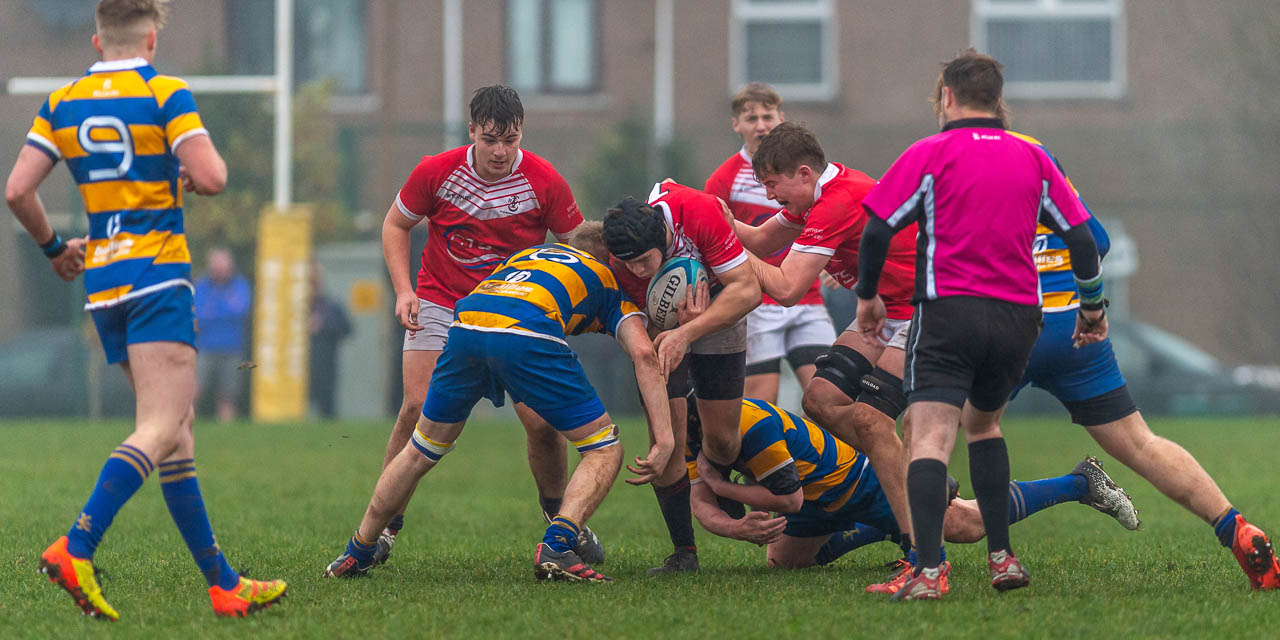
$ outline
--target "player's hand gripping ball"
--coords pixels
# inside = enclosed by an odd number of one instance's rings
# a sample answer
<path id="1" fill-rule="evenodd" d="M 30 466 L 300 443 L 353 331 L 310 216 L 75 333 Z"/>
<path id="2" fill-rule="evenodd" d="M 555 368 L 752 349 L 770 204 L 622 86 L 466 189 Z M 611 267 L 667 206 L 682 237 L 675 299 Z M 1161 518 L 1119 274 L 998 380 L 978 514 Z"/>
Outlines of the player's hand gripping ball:
<path id="1" fill-rule="evenodd" d="M 653 325 L 664 331 L 678 327 L 678 312 L 679 305 L 692 287 L 696 288 L 699 283 L 708 281 L 705 270 L 699 261 L 685 257 L 673 257 L 662 264 L 657 273 L 650 281 L 646 300 L 648 317 Z"/>

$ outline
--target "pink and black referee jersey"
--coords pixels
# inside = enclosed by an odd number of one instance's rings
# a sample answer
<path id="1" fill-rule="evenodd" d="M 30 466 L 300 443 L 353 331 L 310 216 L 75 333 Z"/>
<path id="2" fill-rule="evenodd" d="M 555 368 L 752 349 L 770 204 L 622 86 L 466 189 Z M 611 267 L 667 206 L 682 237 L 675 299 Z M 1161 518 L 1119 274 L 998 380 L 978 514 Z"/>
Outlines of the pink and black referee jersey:
<path id="1" fill-rule="evenodd" d="M 1044 150 L 1004 130 L 999 119 L 971 118 L 949 122 L 941 133 L 922 139 L 907 149 L 862 201 L 867 210 L 897 230 L 918 221 L 916 285 L 913 300 L 919 302 L 953 296 L 973 296 L 1032 306 L 1041 304 L 1038 274 L 1032 253 L 1038 221 L 1059 233 L 1084 222 L 1090 217 L 1068 182 Z"/>

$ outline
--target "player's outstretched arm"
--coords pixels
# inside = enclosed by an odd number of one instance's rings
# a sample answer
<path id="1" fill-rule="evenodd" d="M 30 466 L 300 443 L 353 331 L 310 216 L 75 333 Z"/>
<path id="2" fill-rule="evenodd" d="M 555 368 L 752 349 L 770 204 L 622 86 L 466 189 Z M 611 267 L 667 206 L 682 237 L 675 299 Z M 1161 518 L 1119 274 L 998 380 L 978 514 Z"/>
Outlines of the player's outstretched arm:
<path id="1" fill-rule="evenodd" d="M 785 225 L 779 222 L 776 216 L 767 219 L 760 226 L 753 226 L 737 220 L 733 220 L 734 231 L 745 248 L 755 254 L 767 256 L 775 254 L 788 246 L 798 238 L 803 229 L 798 227 Z"/>
<path id="2" fill-rule="evenodd" d="M 771 517 L 767 512 L 753 511 L 740 520 L 732 518 L 721 509 L 715 499 L 715 493 L 703 482 L 692 484 L 690 505 L 693 515 L 706 530 L 718 536 L 764 545 L 777 541 L 781 536 L 787 524 L 784 517 Z"/>
<path id="3" fill-rule="evenodd" d="M 200 195 L 211 196 L 222 192 L 227 183 L 227 168 L 225 162 L 216 149 L 209 135 L 193 135 L 183 141 L 173 150 L 180 163 L 180 172 L 185 190 Z"/>
<path id="4" fill-rule="evenodd" d="M 41 247 L 49 258 L 51 266 L 57 275 L 66 281 L 71 281 L 84 270 L 84 239 L 74 239 L 64 242 L 60 240 L 48 221 L 45 209 L 38 195 L 38 187 L 49 174 L 54 165 L 53 160 L 43 152 L 31 146 L 23 146 L 7 181 L 5 193 L 8 206 L 22 225 Z"/>
<path id="5" fill-rule="evenodd" d="M 758 484 L 748 485 L 737 484 L 726 479 L 700 454 L 698 460 L 699 475 L 713 492 L 717 495 L 750 505 L 754 508 L 782 513 L 793 513 L 799 511 L 803 504 L 803 489 L 799 488 L 785 495 L 776 495 L 766 487 Z"/>
<path id="6" fill-rule="evenodd" d="M 660 371 L 657 355 L 647 333 L 641 316 L 633 315 L 622 320 L 617 327 L 617 337 L 623 348 L 632 359 L 638 386 L 641 394 L 653 444 L 645 459 L 635 458 L 634 465 L 627 465 L 627 469 L 638 477 L 625 480 L 630 484 L 639 485 L 655 481 L 666 467 L 674 449 L 674 438 L 665 381 Z"/>
<path id="7" fill-rule="evenodd" d="M 395 316 L 402 326 L 412 331 L 418 331 L 425 328 L 418 323 L 419 302 L 410 273 L 411 251 L 411 229 L 417 222 L 404 215 L 397 204 L 393 203 L 386 214 L 382 228 L 382 244 L 385 263 L 396 295 Z"/>
<path id="8" fill-rule="evenodd" d="M 780 266 L 775 266 L 768 264 L 754 256 L 751 257 L 751 267 L 760 283 L 762 291 L 784 306 L 790 307 L 798 303 L 821 273 L 830 259 L 830 255 L 793 250 L 787 254 Z"/>

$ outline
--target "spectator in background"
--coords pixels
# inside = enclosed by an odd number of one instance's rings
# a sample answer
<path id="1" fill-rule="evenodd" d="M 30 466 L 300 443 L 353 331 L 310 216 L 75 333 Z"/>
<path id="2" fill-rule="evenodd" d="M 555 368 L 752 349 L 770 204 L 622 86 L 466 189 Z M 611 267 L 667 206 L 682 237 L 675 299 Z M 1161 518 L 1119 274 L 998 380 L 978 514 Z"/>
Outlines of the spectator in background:
<path id="1" fill-rule="evenodd" d="M 237 417 L 241 375 L 238 368 L 246 352 L 246 335 L 252 298 L 251 288 L 246 278 L 236 272 L 234 258 L 228 249 L 220 247 L 210 250 L 206 260 L 206 273 L 195 282 L 195 312 L 197 323 L 197 407 L 209 392 L 214 393 L 216 418 L 221 422 L 229 422 Z"/>
<path id="2" fill-rule="evenodd" d="M 348 315 L 339 301 L 326 295 L 324 288 L 324 270 L 317 264 L 313 264 L 311 271 L 312 296 L 309 323 L 310 345 L 310 373 L 309 392 L 311 405 L 318 414 L 325 418 L 333 418 L 335 414 L 334 388 L 338 369 L 338 350 L 340 343 L 348 337 L 352 330 Z"/>

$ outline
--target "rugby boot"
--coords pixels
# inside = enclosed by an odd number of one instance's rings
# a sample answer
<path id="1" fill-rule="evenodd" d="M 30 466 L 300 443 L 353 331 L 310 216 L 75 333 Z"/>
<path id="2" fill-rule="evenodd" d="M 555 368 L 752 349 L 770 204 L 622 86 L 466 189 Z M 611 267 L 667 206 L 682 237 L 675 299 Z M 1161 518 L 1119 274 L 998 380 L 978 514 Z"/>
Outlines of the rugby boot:
<path id="1" fill-rule="evenodd" d="M 959 481 L 955 477 L 948 475 L 947 478 L 947 505 L 949 506 L 958 496 L 960 485 Z"/>
<path id="2" fill-rule="evenodd" d="M 893 595 L 899 592 L 914 576 L 914 567 L 904 559 L 899 559 L 896 571 L 887 582 L 870 585 L 864 589 L 868 593 L 876 593 Z M 949 561 L 943 561 L 940 566 L 942 570 L 939 577 L 940 593 L 945 594 L 949 592 L 949 581 L 950 565 Z"/>
<path id="3" fill-rule="evenodd" d="M 680 547 L 665 558 L 661 566 L 648 569 L 647 576 L 656 576 L 687 572 L 695 573 L 700 571 L 700 564 L 695 547 Z"/>
<path id="4" fill-rule="evenodd" d="M 588 526 L 582 526 L 573 550 L 584 563 L 597 566 L 603 564 L 605 557 L 605 550 L 598 536 Z"/>
<path id="5" fill-rule="evenodd" d="M 322 577 L 333 578 L 331 577 L 349 578 L 366 576 L 369 571 L 377 564 L 372 560 L 362 566 L 357 559 L 344 551 L 343 553 L 330 563 L 324 572 Z"/>
<path id="6" fill-rule="evenodd" d="M 1029 575 L 1012 552 L 1007 550 L 1000 550 L 988 553 L 988 562 L 993 588 L 1001 592 L 1030 585 Z"/>
<path id="7" fill-rule="evenodd" d="M 1255 590 L 1262 589 L 1266 590 L 1280 588 L 1280 564 L 1275 557 L 1269 537 L 1259 528 L 1246 521 L 1242 515 L 1236 515 L 1236 529 L 1232 547 L 1232 551 L 1241 567 L 1249 579 L 1251 588 Z"/>
<path id="8" fill-rule="evenodd" d="M 1126 529 L 1135 530 L 1139 528 L 1138 510 L 1134 506 L 1130 498 L 1103 470 L 1101 462 L 1095 457 L 1089 456 L 1075 466 L 1069 475 L 1079 475 L 1084 477 L 1088 484 L 1088 494 L 1078 502 L 1092 507 L 1114 518 Z"/>
<path id="9" fill-rule="evenodd" d="M 215 615 L 227 617 L 244 617 L 270 607 L 277 603 L 287 595 L 287 585 L 283 580 L 261 581 L 241 577 L 237 586 L 232 589 L 223 589 L 216 585 L 208 589 Z"/>
<path id="10" fill-rule="evenodd" d="M 891 596 L 891 600 L 897 601 L 920 600 L 939 600 L 943 594 L 948 593 L 947 583 L 950 570 L 950 562 L 944 562 L 938 567 L 921 569 L 920 572 L 910 577 L 903 586 Z"/>
<path id="11" fill-rule="evenodd" d="M 101 620 L 118 621 L 119 615 L 105 600 L 96 578 L 97 570 L 90 559 L 75 558 L 67 550 L 68 540 L 66 536 L 62 536 L 43 552 L 40 559 L 40 572 L 48 577 L 49 581 L 59 585 L 70 594 L 83 614 Z"/>
<path id="12" fill-rule="evenodd" d="M 535 550 L 534 573 L 536 579 L 541 580 L 601 582 L 609 583 L 614 580 L 596 571 L 582 561 L 580 557 L 572 550 L 558 553 L 545 543 L 539 543 Z"/>
<path id="13" fill-rule="evenodd" d="M 384 528 L 376 541 L 373 556 L 373 566 L 384 564 L 388 559 L 391 552 L 396 542 L 397 532 Z"/>

